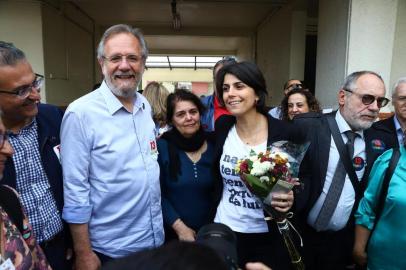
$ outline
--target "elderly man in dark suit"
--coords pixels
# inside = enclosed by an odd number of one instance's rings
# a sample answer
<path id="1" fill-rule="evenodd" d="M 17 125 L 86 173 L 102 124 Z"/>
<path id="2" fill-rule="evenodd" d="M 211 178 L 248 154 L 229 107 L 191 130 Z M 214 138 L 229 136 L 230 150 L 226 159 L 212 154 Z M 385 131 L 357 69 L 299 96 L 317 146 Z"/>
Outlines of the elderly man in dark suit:
<path id="1" fill-rule="evenodd" d="M 388 140 L 393 144 L 398 147 L 403 144 L 405 139 L 404 136 L 406 129 L 406 76 L 398 79 L 394 86 L 392 97 L 392 103 L 394 107 L 395 111 L 394 115 L 384 120 L 374 123 L 373 127 L 382 134 L 388 134 Z"/>
<path id="2" fill-rule="evenodd" d="M 389 101 L 385 96 L 385 85 L 380 75 L 370 71 L 361 71 L 352 73 L 348 76 L 338 94 L 339 110 L 326 115 L 313 113 L 300 115 L 294 121 L 306 130 L 311 145 L 301 167 L 300 177 L 304 184 L 304 190 L 296 195 L 297 222 L 302 231 L 304 240 L 304 258 L 307 269 L 318 270 L 325 270 L 344 269 L 347 264 L 351 254 L 353 242 L 353 213 L 364 188 L 363 184 L 366 180 L 375 158 L 385 150 L 388 144 L 377 138 L 374 130 L 370 128 L 378 116 L 380 108 L 386 105 Z"/>
<path id="3" fill-rule="evenodd" d="M 2 184 L 8 185 L 16 189 L 21 196 L 23 205 L 34 231 L 37 241 L 43 249 L 48 260 L 53 269 L 69 269 L 69 263 L 66 259 L 66 241 L 64 226 L 61 216 L 63 204 L 63 194 L 62 171 L 59 159 L 59 136 L 60 126 L 63 114 L 57 107 L 40 103 L 40 90 L 44 77 L 38 74 L 34 73 L 30 64 L 22 51 L 10 43 L 0 41 L 0 106 L 3 111 L 2 120 L 7 130 L 9 141 L 15 152 L 12 158 L 6 162 Z"/>

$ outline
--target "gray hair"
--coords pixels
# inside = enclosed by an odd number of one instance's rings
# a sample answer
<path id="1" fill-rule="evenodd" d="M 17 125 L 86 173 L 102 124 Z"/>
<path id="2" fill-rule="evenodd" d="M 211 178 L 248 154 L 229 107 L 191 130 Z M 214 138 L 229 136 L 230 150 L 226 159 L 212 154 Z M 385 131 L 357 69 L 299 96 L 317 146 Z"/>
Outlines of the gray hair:
<path id="1" fill-rule="evenodd" d="M 384 82 L 381 76 L 377 73 L 372 71 L 368 71 L 364 70 L 365 71 L 357 71 L 352 73 L 346 77 L 342 86 L 342 89 L 350 90 L 354 90 L 356 87 L 356 83 L 359 78 L 364 75 L 368 74 L 376 76 L 378 78 L 384 83 Z"/>
<path id="2" fill-rule="evenodd" d="M 131 27 L 131 26 L 124 24 L 120 24 L 112 26 L 105 31 L 99 43 L 97 51 L 97 57 L 100 61 L 103 58 L 104 54 L 104 48 L 106 41 L 112 37 L 113 36 L 122 33 L 126 33 L 131 34 L 136 38 L 137 38 L 141 46 L 141 56 L 145 62 L 148 56 L 148 51 L 144 37 L 140 29 Z"/>
<path id="3" fill-rule="evenodd" d="M 12 66 L 16 64 L 18 62 L 22 60 L 26 60 L 26 56 L 25 56 L 24 52 L 17 48 L 11 43 L 0 41 L 0 66 Z"/>
<path id="4" fill-rule="evenodd" d="M 402 77 L 400 78 L 396 81 L 396 82 L 393 87 L 392 94 L 392 98 L 396 98 L 395 97 L 397 93 L 397 88 L 398 88 L 400 84 L 405 83 L 406 83 L 406 77 Z"/>

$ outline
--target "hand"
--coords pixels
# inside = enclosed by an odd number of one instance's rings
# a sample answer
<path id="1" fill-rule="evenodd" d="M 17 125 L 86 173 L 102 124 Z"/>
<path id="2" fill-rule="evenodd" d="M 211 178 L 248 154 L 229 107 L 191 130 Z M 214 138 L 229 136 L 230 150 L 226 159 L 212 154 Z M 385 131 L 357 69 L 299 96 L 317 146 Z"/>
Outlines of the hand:
<path id="1" fill-rule="evenodd" d="M 277 193 L 273 194 L 271 205 L 273 207 L 278 211 L 284 213 L 288 212 L 292 206 L 293 204 L 294 198 L 294 194 L 292 190 L 287 193 Z"/>
<path id="2" fill-rule="evenodd" d="M 353 252 L 353 258 L 356 264 L 360 266 L 365 266 L 367 263 L 367 253 L 363 250 L 354 249 Z"/>
<path id="3" fill-rule="evenodd" d="M 101 269 L 101 264 L 100 260 L 96 254 L 92 251 L 90 253 L 80 254 L 76 254 L 75 263 L 75 270 L 96 270 Z"/>
<path id="4" fill-rule="evenodd" d="M 248 263 L 245 265 L 246 269 L 247 270 L 273 270 L 262 263 L 258 262 L 254 262 L 256 263 Z"/>
<path id="5" fill-rule="evenodd" d="M 186 224 L 184 224 L 182 220 L 178 219 L 177 219 L 172 226 L 178 236 L 179 240 L 182 241 L 186 241 L 193 242 L 195 241 L 196 233 L 193 229 L 189 228 Z"/>

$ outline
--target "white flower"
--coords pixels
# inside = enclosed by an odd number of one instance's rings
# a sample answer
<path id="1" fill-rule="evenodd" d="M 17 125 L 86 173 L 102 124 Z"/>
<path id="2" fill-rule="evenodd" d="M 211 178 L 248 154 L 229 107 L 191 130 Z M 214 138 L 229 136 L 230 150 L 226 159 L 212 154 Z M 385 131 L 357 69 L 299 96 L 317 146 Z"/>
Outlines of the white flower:
<path id="1" fill-rule="evenodd" d="M 253 166 L 251 171 L 250 173 L 255 176 L 260 176 L 264 175 L 266 171 L 265 172 L 262 166 L 261 167 L 261 162 L 258 160 L 257 160 L 253 162 Z"/>
<path id="2" fill-rule="evenodd" d="M 268 176 L 262 176 L 258 179 L 263 183 L 264 182 L 269 182 L 270 180 Z"/>

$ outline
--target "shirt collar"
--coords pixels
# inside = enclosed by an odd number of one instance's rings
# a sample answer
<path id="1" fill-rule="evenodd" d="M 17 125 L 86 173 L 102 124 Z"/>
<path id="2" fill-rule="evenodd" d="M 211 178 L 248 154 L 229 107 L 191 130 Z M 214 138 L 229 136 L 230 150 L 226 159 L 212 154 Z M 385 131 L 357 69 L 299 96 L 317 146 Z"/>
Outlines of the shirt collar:
<path id="1" fill-rule="evenodd" d="M 346 132 L 347 131 L 353 131 L 347 122 L 343 117 L 340 112 L 340 110 L 337 110 L 337 112 L 335 118 L 336 121 L 340 132 L 342 134 Z M 363 140 L 364 136 L 362 129 L 361 131 L 355 131 L 355 133 L 357 133 Z"/>
<path id="2" fill-rule="evenodd" d="M 107 85 L 105 81 L 103 81 L 103 82 L 98 90 L 100 91 L 105 101 L 110 114 L 113 115 L 122 108 L 125 109 L 123 105 L 120 101 L 113 93 Z M 136 113 L 141 107 L 145 106 L 138 96 L 140 95 L 137 91 L 135 94 L 134 108 L 134 112 L 132 113 Z"/>
<path id="3" fill-rule="evenodd" d="M 396 113 L 394 117 L 393 120 L 394 118 L 394 123 L 396 131 L 400 131 L 403 132 L 402 128 L 398 119 L 397 118 Z"/>

